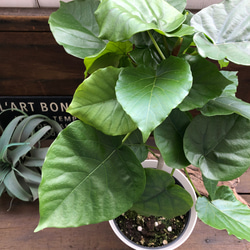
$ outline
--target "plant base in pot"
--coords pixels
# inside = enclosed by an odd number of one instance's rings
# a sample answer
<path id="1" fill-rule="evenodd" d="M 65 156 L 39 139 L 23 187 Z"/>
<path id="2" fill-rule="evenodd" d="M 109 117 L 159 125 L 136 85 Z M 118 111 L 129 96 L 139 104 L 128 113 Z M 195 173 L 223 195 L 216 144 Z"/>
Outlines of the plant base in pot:
<path id="1" fill-rule="evenodd" d="M 144 246 L 137 244 L 134 242 L 128 239 L 120 230 L 116 222 L 116 220 L 110 220 L 109 222 L 114 232 L 119 238 L 122 241 L 127 245 L 133 249 L 139 250 L 142 249 L 162 249 L 166 250 L 175 249 L 181 245 L 188 239 L 192 232 L 195 226 L 197 218 L 197 216 L 194 205 L 193 205 L 189 212 L 185 215 L 187 215 L 185 226 L 185 227 L 182 231 L 177 238 L 167 244 L 157 247 L 153 247 Z M 183 187 L 185 189 L 190 193 L 195 204 L 196 199 L 196 195 L 194 190 L 190 183 L 183 173 L 182 174 L 180 170 L 175 170 L 173 176 Z M 156 168 L 157 166 L 157 162 L 159 161 L 153 160 L 147 160 L 142 163 L 142 164 L 144 168 Z M 163 169 L 161 170 L 167 171 L 165 172 L 171 173 L 172 169 L 164 164 Z M 170 227 L 169 230 L 171 230 Z"/>

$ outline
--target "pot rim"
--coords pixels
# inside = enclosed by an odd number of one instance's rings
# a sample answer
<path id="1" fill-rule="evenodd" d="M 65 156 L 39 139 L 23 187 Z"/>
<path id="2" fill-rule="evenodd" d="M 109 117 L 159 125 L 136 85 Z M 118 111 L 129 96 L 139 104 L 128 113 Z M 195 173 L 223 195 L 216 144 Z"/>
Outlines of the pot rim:
<path id="1" fill-rule="evenodd" d="M 193 200 L 193 205 L 188 213 L 189 218 L 185 227 L 185 228 L 178 238 L 175 240 L 166 245 L 158 247 L 147 247 L 139 245 L 128 239 L 119 229 L 115 221 L 116 220 L 110 220 L 109 223 L 112 229 L 119 239 L 125 243 L 127 245 L 133 249 L 137 250 L 146 249 L 153 249 L 170 250 L 175 249 L 181 245 L 188 239 L 192 232 L 196 224 L 197 218 L 197 214 L 195 209 L 195 205 L 197 198 L 196 194 L 191 184 L 187 178 L 180 170 L 176 169 L 175 170 L 173 175 L 190 194 Z M 148 159 L 141 163 L 144 168 L 156 168 L 157 166 L 157 162 L 159 161 L 152 159 Z M 171 173 L 172 169 L 172 168 L 169 167 L 164 163 L 162 170 L 167 171 L 165 172 Z"/>

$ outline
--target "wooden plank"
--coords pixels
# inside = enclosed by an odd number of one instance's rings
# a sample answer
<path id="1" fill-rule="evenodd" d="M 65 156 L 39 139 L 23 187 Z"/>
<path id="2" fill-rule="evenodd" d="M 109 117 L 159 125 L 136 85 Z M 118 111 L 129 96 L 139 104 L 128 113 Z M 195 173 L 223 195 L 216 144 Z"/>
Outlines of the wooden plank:
<path id="1" fill-rule="evenodd" d="M 53 12 L 57 10 L 57 8 L 32 8 L 34 9 L 28 8 L 13 8 L 3 7 L 1 8 L 0 9 L 0 16 L 4 15 L 5 16 L 41 16 L 47 16 L 47 17 Z"/>
<path id="2" fill-rule="evenodd" d="M 3 250 L 15 249 L 24 250 L 37 249 L 41 250 L 48 249 L 87 249 L 91 250 L 95 249 L 102 250 L 118 250 L 127 249 L 113 233 L 107 221 L 96 225 L 83 226 L 78 228 L 56 229 L 46 229 L 37 233 L 33 232 L 39 220 L 38 206 L 38 202 L 32 203 L 27 203 L 15 200 L 11 209 L 8 213 L 7 211 L 10 200 L 6 195 L 0 199 L 0 249 Z"/>
<path id="3" fill-rule="evenodd" d="M 40 9 L 20 8 L 0 8 L 0 31 L 32 31 L 30 32 L 39 31 L 49 31 L 48 21 L 49 17 L 52 12 L 56 11 L 56 9 L 49 8 L 47 9 Z"/>
<path id="4" fill-rule="evenodd" d="M 237 193 L 244 194 L 250 194 L 250 167 L 240 178 L 240 183 L 237 185 L 236 189 Z M 250 205 L 250 201 L 249 199 L 249 203 Z"/>
<path id="5" fill-rule="evenodd" d="M 242 198 L 246 201 L 247 201 L 250 206 L 250 198 L 249 189 L 247 194 L 241 194 Z M 247 181 L 249 182 L 249 178 Z"/>
<path id="6" fill-rule="evenodd" d="M 108 222 L 105 222 L 93 225 L 84 226 L 77 228 L 55 229 L 56 228 L 45 229 L 37 233 L 33 232 L 39 220 L 38 202 L 28 203 L 17 200 L 14 201 L 11 209 L 8 213 L 10 198 L 5 195 L 0 200 L 0 249 L 5 250 L 14 249 L 12 250 L 42 249 L 78 249 L 91 250 L 95 249 L 100 250 L 123 250 L 130 249 L 121 242 L 114 234 L 109 226 Z M 218 250 L 231 249 L 235 250 L 250 249 L 250 243 L 244 240 L 240 241 L 235 236 L 229 236 L 225 230 L 219 231 L 208 226 L 198 220 L 193 233 L 183 246 L 179 247 L 178 250 L 211 250 L 209 249 Z"/>
<path id="7" fill-rule="evenodd" d="M 1 95 L 73 95 L 75 88 L 82 82 L 83 78 L 84 66 L 82 60 L 69 55 L 64 51 L 63 47 L 58 45 L 50 32 L 0 32 L 0 55 L 1 59 L 0 64 L 0 83 Z"/>
<path id="8" fill-rule="evenodd" d="M 17 16 L 19 17 L 13 16 L 8 16 L 0 15 L 0 31 L 45 31 L 49 31 L 48 21 L 48 17 L 38 16 Z"/>
<path id="9" fill-rule="evenodd" d="M 216 250 L 223 250 L 227 249 L 234 250 L 239 250 L 246 249 L 244 250 L 250 249 L 250 243 L 245 240 L 240 240 L 236 238 L 237 237 L 231 235 L 230 237 L 227 232 L 228 231 L 214 229 L 209 226 L 204 224 L 203 222 L 198 219 L 194 230 L 192 234 L 189 239 L 185 242 L 186 243 L 177 249 L 180 250 L 191 250 L 189 249 L 196 250 L 207 250 L 211 249 Z"/>

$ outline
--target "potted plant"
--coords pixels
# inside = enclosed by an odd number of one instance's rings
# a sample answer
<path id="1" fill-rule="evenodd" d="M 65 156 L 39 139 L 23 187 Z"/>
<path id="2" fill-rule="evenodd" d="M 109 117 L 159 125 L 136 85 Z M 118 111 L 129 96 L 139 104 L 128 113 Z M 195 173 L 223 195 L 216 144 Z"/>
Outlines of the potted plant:
<path id="1" fill-rule="evenodd" d="M 12 199 L 17 198 L 24 201 L 35 201 L 38 197 L 38 189 L 41 179 L 41 170 L 48 148 L 47 146 L 42 145 L 42 141 L 50 137 L 53 133 L 58 134 L 61 130 L 60 125 L 55 121 L 43 115 L 31 115 L 29 116 L 20 110 L 6 110 L 0 113 L 1 132 L 2 131 L 0 138 L 0 196 L 6 191 Z M 4 126 L 9 117 L 10 121 Z"/>
<path id="2" fill-rule="evenodd" d="M 250 166 L 250 105 L 235 96 L 238 84 L 237 73 L 222 70 L 230 61 L 237 64 L 250 65 L 249 46 L 249 1 L 228 0 L 205 8 L 194 15 L 185 9 L 186 0 L 157 0 L 153 1 L 105 0 L 100 1 L 84 0 L 65 3 L 61 2 L 60 8 L 50 16 L 49 22 L 51 30 L 56 40 L 69 54 L 84 59 L 85 71 L 85 79 L 76 90 L 68 112 L 79 119 L 64 129 L 50 147 L 43 168 L 42 182 L 39 189 L 40 221 L 36 231 L 49 227 L 75 227 L 113 219 L 130 209 L 141 210 L 146 214 L 169 216 L 168 211 L 174 210 L 179 214 L 183 214 L 193 206 L 189 194 L 183 189 L 176 190 L 173 201 L 165 205 L 166 197 L 160 193 L 167 193 L 168 189 L 155 182 L 146 182 L 153 176 L 159 181 L 163 175 L 162 169 L 163 161 L 173 169 L 183 169 L 192 183 L 185 168 L 191 164 L 200 169 L 209 197 L 202 197 L 194 186 L 198 196 L 195 206 L 198 216 L 203 222 L 217 229 L 226 229 L 228 233 L 249 241 L 250 217 L 250 209 L 238 201 L 227 186 L 217 187 L 218 181 L 227 181 L 241 176 Z M 161 154 L 157 169 L 146 171 L 141 164 L 147 157 L 147 153 L 153 149 L 146 142 L 152 133 L 157 147 Z M 175 205 L 174 201 L 180 202 L 183 206 Z M 171 174 L 166 174 L 171 180 L 174 170 Z"/>
<path id="3" fill-rule="evenodd" d="M 197 218 L 197 214 L 195 210 L 196 194 L 190 182 L 180 170 L 175 170 L 173 174 L 175 181 L 180 187 L 172 185 L 169 180 L 169 173 L 171 176 L 172 169 L 164 163 L 161 169 L 162 170 L 168 173 L 161 173 L 161 178 L 157 178 L 157 185 L 158 189 L 162 184 L 160 184 L 161 181 L 168 184 L 168 192 L 165 193 L 165 201 L 169 203 L 169 199 L 177 201 L 175 198 L 175 194 L 178 188 L 184 188 L 191 196 L 193 201 L 193 205 L 188 213 L 175 217 L 174 214 L 170 215 L 174 211 L 168 211 L 167 213 L 169 217 L 157 216 L 147 215 L 149 216 L 142 216 L 144 213 L 144 207 L 140 208 L 140 202 L 138 202 L 128 211 L 117 218 L 109 221 L 111 227 L 118 238 L 133 249 L 146 249 L 154 247 L 155 248 L 160 247 L 160 249 L 176 249 L 188 239 L 192 232 L 195 226 Z M 158 161 L 155 159 L 149 159 L 141 163 L 144 168 L 151 168 L 148 170 L 158 173 L 153 169 L 157 169 Z M 153 175 L 148 175 L 150 172 L 146 172 L 150 179 L 147 179 L 147 182 L 152 183 L 147 187 L 152 190 L 152 185 L 155 179 L 151 179 Z M 166 204 L 161 206 L 168 207 Z M 178 206 L 175 204 L 174 209 Z M 164 195 L 163 191 L 160 195 Z M 145 192 L 150 192 L 146 190 Z"/>

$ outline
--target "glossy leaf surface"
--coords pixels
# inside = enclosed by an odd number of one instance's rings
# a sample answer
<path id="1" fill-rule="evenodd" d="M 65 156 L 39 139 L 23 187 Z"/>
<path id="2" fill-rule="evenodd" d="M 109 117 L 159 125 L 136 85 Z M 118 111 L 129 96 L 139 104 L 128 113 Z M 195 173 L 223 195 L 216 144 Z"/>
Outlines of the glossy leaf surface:
<path id="1" fill-rule="evenodd" d="M 226 229 L 229 235 L 233 234 L 240 239 L 245 239 L 250 241 L 250 233 L 249 235 L 250 227 L 250 209 L 245 205 L 235 199 L 234 201 L 228 200 L 219 199 L 211 201 L 210 203 L 206 197 L 199 197 L 196 204 L 196 208 L 198 216 L 203 222 L 217 229 L 221 230 Z"/>
<path id="2" fill-rule="evenodd" d="M 247 119 L 238 115 L 220 116 L 206 117 L 199 115 L 194 118 L 187 129 L 184 138 L 184 151 L 188 160 L 189 160 L 191 164 L 201 169 L 202 173 L 206 178 L 214 180 L 219 180 L 223 181 L 235 179 L 244 173 L 250 165 L 250 120 Z"/>
<path id="3" fill-rule="evenodd" d="M 186 56 L 185 58 L 190 64 L 193 76 L 193 84 L 191 89 L 188 95 L 184 100 L 178 107 L 183 111 L 185 111 L 203 107 L 208 101 L 216 97 L 220 96 L 226 86 L 232 83 L 232 82 L 221 74 L 217 68 L 214 64 L 199 56 Z"/>
<path id="4" fill-rule="evenodd" d="M 163 216 L 167 218 L 172 218 L 176 216 L 185 214 L 192 207 L 193 201 L 191 195 L 184 189 L 175 183 L 174 178 L 168 173 L 164 171 L 155 169 L 145 168 L 146 176 L 146 186 L 143 194 L 138 201 L 134 203 L 132 210 L 134 210 L 138 213 L 147 216 L 153 215 L 158 216 Z"/>
<path id="5" fill-rule="evenodd" d="M 91 55 L 95 54 L 101 50 L 105 47 L 106 43 L 98 37 L 99 33 L 99 28 L 94 16 L 94 12 L 97 8 L 99 4 L 99 0 L 76 0 L 68 3 L 60 2 L 60 8 L 55 12 L 50 15 L 49 22 L 50 28 L 58 44 L 62 45 L 66 51 L 68 53 L 79 58 L 84 58 Z"/>
<path id="6" fill-rule="evenodd" d="M 74 227 L 113 219 L 122 213 L 128 210 L 143 192 L 145 184 L 145 174 L 144 170 L 132 151 L 126 146 L 121 146 L 121 142 L 120 137 L 111 137 L 106 135 L 87 125 L 80 121 L 75 121 L 66 128 L 62 132 L 53 143 L 48 152 L 43 168 L 43 176 L 41 184 L 39 188 L 40 214 L 40 220 L 37 231 L 47 227 Z"/>
<path id="7" fill-rule="evenodd" d="M 97 71 L 84 81 L 77 89 L 75 93 L 72 101 L 68 109 L 69 113 L 86 123 L 93 126 L 104 133 L 111 135 L 122 135 L 131 132 L 137 128 L 137 127 L 130 117 L 126 114 L 122 107 L 118 102 L 116 98 L 115 91 L 116 82 L 121 69 L 114 68 L 112 67 L 108 67 Z"/>
<path id="8" fill-rule="evenodd" d="M 184 113 L 177 109 L 174 109 L 171 113 L 162 124 L 157 127 L 154 132 L 154 136 L 156 144 L 159 149 L 164 160 L 167 165 L 173 168 L 184 168 L 190 164 L 186 158 L 184 153 L 183 146 L 183 139 L 185 131 L 190 122 L 190 119 L 187 114 Z"/>
<path id="9" fill-rule="evenodd" d="M 125 0 L 121 1 L 111 0 L 102 0 L 96 12 L 97 21 L 100 27 L 100 37 L 112 41 L 122 41 L 127 40 L 137 33 L 150 30 L 154 30 L 164 35 L 166 33 L 171 32 L 178 28 L 185 20 L 185 16 L 171 5 L 163 0 L 152 1 L 148 0 L 139 0 L 135 1 Z"/>
<path id="10" fill-rule="evenodd" d="M 118 67 L 120 63 L 121 58 L 123 57 L 127 57 L 127 53 L 131 51 L 133 47 L 131 42 L 127 41 L 128 42 L 110 42 L 106 45 L 104 49 L 97 54 L 87 57 L 84 60 L 85 68 L 86 66 L 85 76 L 87 76 L 87 74 L 91 74 L 96 70 L 100 68 L 102 68 L 110 66 Z"/>
<path id="11" fill-rule="evenodd" d="M 221 60 L 225 58 L 237 64 L 250 65 L 250 24 L 250 17 L 249 13 L 250 5 L 250 0 L 227 0 L 219 4 L 210 6 L 202 10 L 193 16 L 190 24 L 201 33 L 198 33 L 193 37 L 198 49 L 201 56 L 217 60 Z"/>
<path id="12" fill-rule="evenodd" d="M 126 68 L 121 71 L 116 87 L 116 93 L 118 101 L 126 112 L 133 120 L 137 124 L 143 135 L 143 139 L 145 142 L 152 131 L 153 131 L 184 98 L 187 95 L 192 83 L 192 75 L 188 63 L 180 58 L 174 57 L 170 57 L 163 61 L 155 70 L 149 67 L 139 66 L 136 68 Z"/>
<path id="13" fill-rule="evenodd" d="M 201 110 L 202 114 L 207 115 L 205 116 L 221 115 L 225 115 L 235 113 L 245 117 L 245 118 L 250 119 L 250 104 L 239 99 L 239 98 L 232 96 L 223 96 L 219 97 L 214 99 L 215 100 L 210 100 Z"/>

